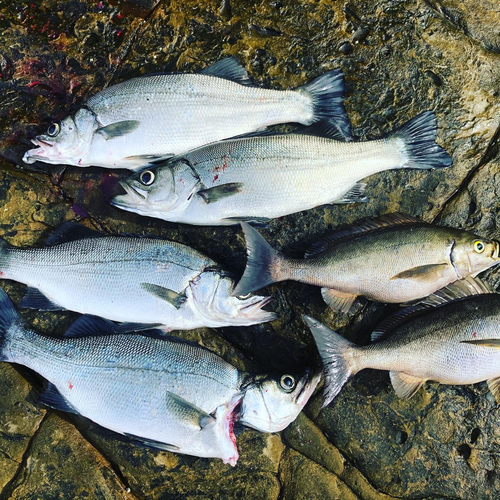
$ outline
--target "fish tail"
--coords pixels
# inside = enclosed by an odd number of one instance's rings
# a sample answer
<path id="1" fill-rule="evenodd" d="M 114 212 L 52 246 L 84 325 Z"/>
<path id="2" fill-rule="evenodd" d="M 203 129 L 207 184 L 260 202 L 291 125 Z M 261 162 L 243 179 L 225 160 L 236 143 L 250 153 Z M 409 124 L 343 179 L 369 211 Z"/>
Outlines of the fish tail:
<path id="1" fill-rule="evenodd" d="M 11 328 L 20 318 L 20 316 L 13 304 L 3 289 L 0 288 L 0 361 L 10 361 L 9 351 L 7 347 L 9 335 Z"/>
<path id="2" fill-rule="evenodd" d="M 435 142 L 437 135 L 437 121 L 434 111 L 426 111 L 417 116 L 392 133 L 391 136 L 402 139 L 404 144 L 402 152 L 406 157 L 405 168 L 428 169 L 432 169 L 448 167 L 452 165 L 453 161 L 449 154 L 440 146 Z"/>
<path id="3" fill-rule="evenodd" d="M 300 91 L 308 93 L 311 96 L 313 105 L 313 119 L 304 125 L 309 125 L 318 121 L 326 119 L 333 119 L 346 139 L 351 137 L 351 125 L 344 106 L 344 75 L 340 69 L 336 69 L 327 72 L 305 85 L 299 88 Z"/>
<path id="4" fill-rule="evenodd" d="M 310 329 L 313 336 L 322 359 L 325 381 L 323 407 L 327 406 L 338 394 L 347 382 L 358 370 L 354 370 L 349 361 L 347 354 L 358 348 L 358 347 L 341 336 L 318 321 L 311 317 L 304 315 L 303 318 Z"/>
<path id="5" fill-rule="evenodd" d="M 284 256 L 277 251 L 251 226 L 247 223 L 242 222 L 241 225 L 245 236 L 247 248 L 247 264 L 243 275 L 232 293 L 233 296 L 243 296 L 254 291 L 273 283 L 287 278 L 281 278 L 279 271 L 279 263 L 284 260 Z"/>

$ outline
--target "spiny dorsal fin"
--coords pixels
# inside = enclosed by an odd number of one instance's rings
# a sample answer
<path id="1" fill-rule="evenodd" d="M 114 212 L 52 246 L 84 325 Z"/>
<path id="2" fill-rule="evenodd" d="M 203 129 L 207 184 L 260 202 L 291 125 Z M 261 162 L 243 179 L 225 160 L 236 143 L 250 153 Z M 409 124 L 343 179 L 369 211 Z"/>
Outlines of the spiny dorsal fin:
<path id="1" fill-rule="evenodd" d="M 45 246 L 52 246 L 72 241 L 88 238 L 102 237 L 103 235 L 96 231 L 73 221 L 69 221 L 64 223 L 53 231 L 45 241 Z"/>
<path id="2" fill-rule="evenodd" d="M 200 71 L 200 74 L 208 75 L 233 81 L 243 85 L 249 86 L 253 85 L 245 68 L 233 57 L 228 57 L 217 62 L 207 67 Z"/>
<path id="3" fill-rule="evenodd" d="M 349 226 L 339 229 L 332 234 L 312 245 L 305 255 L 305 259 L 318 255 L 327 249 L 335 246 L 342 241 L 345 241 L 369 232 L 380 231 L 394 226 L 413 225 L 429 225 L 411 216 L 399 213 L 393 213 L 374 218 L 369 218 L 358 221 Z"/>
<path id="4" fill-rule="evenodd" d="M 423 305 L 437 307 L 459 299 L 463 299 L 475 295 L 497 293 L 490 285 L 478 278 L 469 277 L 456 281 L 449 285 L 437 291 L 419 303 L 419 305 Z"/>

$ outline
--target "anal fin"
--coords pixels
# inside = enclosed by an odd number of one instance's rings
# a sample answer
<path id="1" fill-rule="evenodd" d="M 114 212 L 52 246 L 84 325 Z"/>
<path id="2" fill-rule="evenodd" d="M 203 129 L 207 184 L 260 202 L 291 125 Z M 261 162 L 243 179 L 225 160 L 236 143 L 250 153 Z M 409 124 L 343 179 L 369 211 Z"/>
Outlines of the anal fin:
<path id="1" fill-rule="evenodd" d="M 497 404 L 500 404 L 500 377 L 496 378 L 487 380 L 488 387 L 495 398 Z"/>
<path id="2" fill-rule="evenodd" d="M 357 295 L 342 292 L 334 289 L 326 288 L 322 288 L 321 293 L 325 302 L 334 310 L 342 313 L 347 314 L 352 306 L 357 297 Z"/>
<path id="3" fill-rule="evenodd" d="M 148 448 L 156 449 L 164 451 L 175 452 L 179 452 L 180 448 L 174 445 L 144 438 L 130 434 L 124 433 L 123 435 L 131 439 L 134 444 Z"/>
<path id="4" fill-rule="evenodd" d="M 348 192 L 344 194 L 342 198 L 334 201 L 333 204 L 345 204 L 360 203 L 364 203 L 369 201 L 369 197 L 366 197 L 365 192 L 367 184 L 365 183 L 356 183 Z"/>
<path id="5" fill-rule="evenodd" d="M 60 393 L 56 386 L 49 382 L 45 390 L 40 396 L 37 401 L 37 403 L 42 404 L 51 408 L 62 411 L 71 413 L 80 414 Z"/>
<path id="6" fill-rule="evenodd" d="M 398 397 L 408 399 L 412 397 L 419 389 L 425 381 L 425 379 L 418 378 L 405 373 L 401 372 L 390 371 L 390 377 L 392 385 Z"/>
<path id="7" fill-rule="evenodd" d="M 25 295 L 18 306 L 22 308 L 35 309 L 43 311 L 48 311 L 65 310 L 65 308 L 53 302 L 48 298 L 41 292 L 36 288 L 28 287 Z"/>

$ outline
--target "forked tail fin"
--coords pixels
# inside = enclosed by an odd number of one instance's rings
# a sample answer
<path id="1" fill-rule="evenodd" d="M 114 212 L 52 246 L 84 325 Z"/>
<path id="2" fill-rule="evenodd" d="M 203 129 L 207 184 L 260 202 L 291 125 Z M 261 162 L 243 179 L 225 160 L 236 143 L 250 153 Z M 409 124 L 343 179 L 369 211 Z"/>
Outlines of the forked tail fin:
<path id="1" fill-rule="evenodd" d="M 327 406 L 338 394 L 346 383 L 355 373 L 351 368 L 345 354 L 350 350 L 358 348 L 356 346 L 341 336 L 318 321 L 311 317 L 304 315 L 303 318 L 310 329 L 315 341 L 323 362 L 325 382 L 324 392 L 323 407 Z"/>
<path id="2" fill-rule="evenodd" d="M 432 169 L 448 167 L 452 165 L 453 161 L 449 154 L 440 146 L 435 142 L 437 135 L 437 121 L 434 111 L 427 111 L 417 116 L 390 134 L 390 137 L 398 138 L 402 139 L 404 145 L 402 152 L 406 157 L 406 161 L 404 167 L 408 168 L 425 169 Z"/>
<path id="3" fill-rule="evenodd" d="M 313 118 L 312 123 L 326 119 L 333 119 L 336 123 L 345 138 L 351 138 L 351 125 L 344 106 L 344 75 L 340 69 L 336 69 L 327 72 L 305 85 L 299 88 L 300 90 L 308 93 L 312 96 L 313 102 Z"/>
<path id="4" fill-rule="evenodd" d="M 245 236 L 247 247 L 247 264 L 243 275 L 232 293 L 233 296 L 243 296 L 268 285 L 281 280 L 277 275 L 276 271 L 277 265 L 281 260 L 284 260 L 284 256 L 277 251 L 251 226 L 247 223 L 242 222 L 241 225 Z"/>

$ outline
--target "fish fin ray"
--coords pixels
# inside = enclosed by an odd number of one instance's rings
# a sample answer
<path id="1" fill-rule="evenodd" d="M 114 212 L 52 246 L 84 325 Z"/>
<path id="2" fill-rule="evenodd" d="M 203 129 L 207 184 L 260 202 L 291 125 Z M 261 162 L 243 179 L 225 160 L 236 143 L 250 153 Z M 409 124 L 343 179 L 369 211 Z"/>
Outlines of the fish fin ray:
<path id="1" fill-rule="evenodd" d="M 20 308 L 34 309 L 42 311 L 47 311 L 66 310 L 65 308 L 55 303 L 50 299 L 45 296 L 41 291 L 36 288 L 32 287 L 28 287 L 24 296 L 19 305 Z"/>
<path id="2" fill-rule="evenodd" d="M 37 404 L 42 404 L 51 408 L 62 411 L 72 413 L 79 415 L 81 413 L 63 397 L 55 385 L 50 382 L 49 381 L 47 387 L 37 400 Z"/>
<path id="3" fill-rule="evenodd" d="M 247 247 L 247 263 L 243 274 L 232 293 L 233 296 L 243 296 L 254 291 L 280 280 L 276 280 L 272 271 L 276 264 L 283 256 L 272 247 L 259 232 L 247 223 L 242 222 L 241 225 L 245 238 Z"/>
<path id="4" fill-rule="evenodd" d="M 141 283 L 141 288 L 147 292 L 171 304 L 178 310 L 187 299 L 185 295 L 174 291 L 165 287 L 160 286 L 155 284 L 147 283 Z"/>
<path id="5" fill-rule="evenodd" d="M 195 405 L 189 402 L 180 396 L 169 391 L 167 391 L 166 396 L 171 412 L 175 414 L 178 413 L 186 423 L 200 430 L 214 426 L 216 423 L 216 419 Z"/>
<path id="6" fill-rule="evenodd" d="M 406 157 L 405 168 L 428 169 L 444 168 L 452 165 L 453 161 L 449 154 L 440 146 L 435 142 L 437 135 L 437 121 L 434 111 L 426 111 L 415 117 L 398 129 L 389 134 L 390 137 L 396 137 L 401 139 L 404 143 L 402 154 Z"/>
<path id="7" fill-rule="evenodd" d="M 366 183 L 356 183 L 349 191 L 344 194 L 342 198 L 336 200 L 331 204 L 343 204 L 364 203 L 368 202 L 369 198 L 365 194 L 365 192 L 367 185 Z"/>
<path id="8" fill-rule="evenodd" d="M 83 239 L 101 237 L 104 236 L 100 233 L 83 225 L 73 221 L 69 221 L 64 223 L 54 230 L 47 238 L 44 243 L 45 246 L 53 246 L 64 243 Z"/>
<path id="9" fill-rule="evenodd" d="M 497 404 L 500 404 L 500 377 L 496 377 L 498 378 L 489 379 L 487 380 L 487 384 L 489 389 L 495 398 Z"/>
<path id="10" fill-rule="evenodd" d="M 425 379 L 421 379 L 407 374 L 402 372 L 390 371 L 390 379 L 393 387 L 398 397 L 406 399 L 409 399 L 418 391 L 425 381 Z"/>
<path id="11" fill-rule="evenodd" d="M 474 345 L 486 347 L 500 348 L 500 339 L 478 339 L 476 340 L 464 340 L 460 342 L 463 343 L 472 344 Z"/>
<path id="12" fill-rule="evenodd" d="M 133 155 L 125 157 L 124 160 L 131 161 L 143 161 L 145 166 L 155 166 L 159 164 L 172 158 L 176 154 L 172 153 L 168 153 L 161 155 Z"/>
<path id="13" fill-rule="evenodd" d="M 235 224 L 238 224 L 244 222 L 251 224 L 254 227 L 264 228 L 268 226 L 271 219 L 263 217 L 255 217 L 249 216 L 247 217 L 230 217 L 222 219 L 222 221 L 229 221 Z"/>
<path id="14" fill-rule="evenodd" d="M 326 406 L 336 397 L 343 387 L 354 374 L 345 356 L 346 352 L 352 349 L 356 349 L 356 346 L 318 321 L 311 317 L 304 315 L 302 317 L 309 328 L 315 340 L 319 352 L 322 359 L 325 382 L 323 402 L 322 407 Z"/>
<path id="15" fill-rule="evenodd" d="M 165 451 L 174 452 L 179 452 L 180 448 L 174 445 L 140 437 L 132 434 L 127 433 L 123 433 L 123 435 L 130 439 L 135 444 L 143 447 Z"/>
<path id="16" fill-rule="evenodd" d="M 214 187 L 201 190 L 197 192 L 197 195 L 201 196 L 207 204 L 216 202 L 222 199 L 236 194 L 242 190 L 244 183 L 240 182 L 235 182 L 231 183 L 223 184 Z"/>
<path id="17" fill-rule="evenodd" d="M 309 135 L 318 137 L 322 137 L 335 140 L 341 142 L 348 142 L 352 140 L 352 137 L 350 131 L 350 124 L 347 118 L 347 125 L 340 123 L 335 119 L 324 119 L 298 130 L 294 131 L 293 134 L 305 135 Z"/>
<path id="18" fill-rule="evenodd" d="M 331 234 L 324 238 L 319 240 L 310 247 L 305 254 L 305 258 L 309 258 L 319 254 L 328 249 L 332 248 L 340 243 L 369 232 L 381 231 L 393 227 L 403 225 L 429 225 L 409 215 L 398 213 L 392 213 L 375 218 L 371 217 L 360 220 L 347 227 L 340 227 Z"/>
<path id="19" fill-rule="evenodd" d="M 254 86 L 254 85 L 248 74 L 247 70 L 233 57 L 227 57 L 201 70 L 200 74 L 208 75 L 232 81 L 247 86 Z"/>
<path id="20" fill-rule="evenodd" d="M 418 266 L 408 269 L 397 274 L 390 278 L 390 280 L 413 280 L 419 282 L 433 282 L 438 280 L 443 277 L 445 271 L 449 268 L 449 264 L 443 263 L 438 264 L 433 264 Z"/>
<path id="21" fill-rule="evenodd" d="M 97 129 L 95 132 L 103 136 L 105 140 L 108 140 L 126 135 L 132 132 L 138 128 L 141 123 L 137 120 L 125 120 L 113 123 L 103 127 Z"/>
<path id="22" fill-rule="evenodd" d="M 107 319 L 98 316 L 87 314 L 83 314 L 73 322 L 63 335 L 66 338 L 75 338 L 100 335 L 103 334 L 107 335 L 118 334 L 139 333 L 151 336 L 161 336 L 161 332 L 156 329 L 164 325 L 158 324 L 134 323 L 129 322 L 123 323 L 116 323 Z"/>
<path id="23" fill-rule="evenodd" d="M 333 289 L 323 287 L 321 290 L 322 297 L 329 307 L 331 307 L 334 311 L 339 312 L 346 314 L 348 313 L 357 297 L 357 295 L 346 293 Z"/>
<path id="24" fill-rule="evenodd" d="M 11 329 L 11 326 L 22 321 L 21 317 L 8 296 L 0 287 L 0 361 L 10 361 L 11 354 L 11 350 L 4 348 L 7 339 L 13 332 L 17 332 L 17 334 L 23 330 L 19 329 Z"/>
<path id="25" fill-rule="evenodd" d="M 316 122 L 327 119 L 332 123 L 332 130 L 328 136 L 334 139 L 345 141 L 351 139 L 351 125 L 344 104 L 344 97 L 345 89 L 343 72 L 339 69 L 334 69 L 323 74 L 303 86 L 299 87 L 298 91 L 307 93 L 312 97 L 313 103 L 313 121 Z M 332 131 L 336 131 L 337 136 L 332 137 Z"/>

